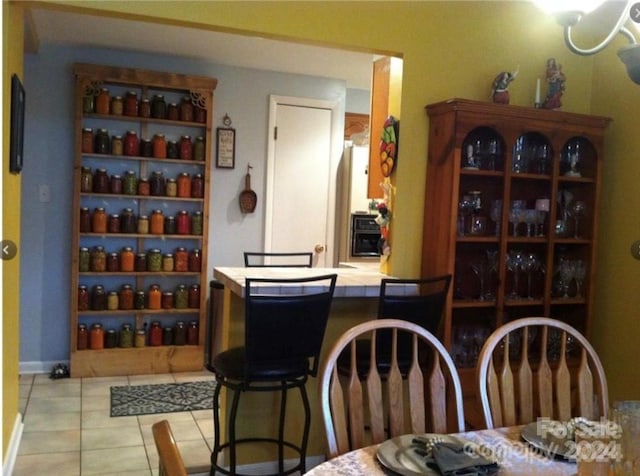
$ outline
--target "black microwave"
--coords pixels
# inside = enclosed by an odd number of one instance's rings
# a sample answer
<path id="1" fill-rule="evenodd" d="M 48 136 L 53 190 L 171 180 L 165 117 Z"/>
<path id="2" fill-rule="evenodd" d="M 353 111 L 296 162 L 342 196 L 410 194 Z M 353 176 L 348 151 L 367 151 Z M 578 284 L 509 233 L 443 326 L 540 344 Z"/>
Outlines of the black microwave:
<path id="1" fill-rule="evenodd" d="M 365 214 L 351 214 L 351 257 L 373 257 L 380 256 L 380 250 L 381 234 L 379 226 L 375 221 L 375 215 Z"/>

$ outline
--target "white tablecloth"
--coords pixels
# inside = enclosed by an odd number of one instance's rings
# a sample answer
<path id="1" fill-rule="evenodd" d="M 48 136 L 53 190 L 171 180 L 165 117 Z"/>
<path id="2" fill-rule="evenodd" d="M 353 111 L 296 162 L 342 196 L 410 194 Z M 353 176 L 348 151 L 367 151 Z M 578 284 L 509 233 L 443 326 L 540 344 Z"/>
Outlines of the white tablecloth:
<path id="1" fill-rule="evenodd" d="M 577 469 L 575 463 L 549 458 L 520 439 L 521 427 L 510 427 L 491 430 L 485 430 L 462 433 L 454 435 L 462 439 L 485 445 L 490 448 L 496 456 L 500 467 L 499 475 L 507 476 L 530 476 L 534 475 L 555 476 L 571 476 L 576 474 Z M 377 444 L 368 447 L 352 451 L 321 464 L 307 472 L 305 476 L 382 476 L 386 474 L 376 457 Z"/>

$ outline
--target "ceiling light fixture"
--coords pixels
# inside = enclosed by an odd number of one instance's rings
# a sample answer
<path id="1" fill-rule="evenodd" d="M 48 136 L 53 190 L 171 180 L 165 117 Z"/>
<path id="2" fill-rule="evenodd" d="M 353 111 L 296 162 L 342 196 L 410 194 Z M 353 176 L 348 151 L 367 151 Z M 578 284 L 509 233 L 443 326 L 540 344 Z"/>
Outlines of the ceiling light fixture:
<path id="1" fill-rule="evenodd" d="M 610 33 L 597 45 L 591 48 L 582 48 L 576 45 L 572 37 L 573 27 L 577 25 L 583 17 L 604 3 L 604 1 L 570 0 L 533 0 L 536 5 L 555 16 L 559 24 L 564 27 L 564 37 L 567 47 L 576 54 L 586 56 L 595 54 L 601 51 L 610 44 L 618 33 L 627 38 L 630 44 L 619 49 L 617 54 L 626 67 L 629 76 L 636 84 L 640 84 L 640 47 L 633 34 L 625 25 L 629 19 L 640 24 L 640 5 L 633 0 L 626 1 L 622 12 Z"/>

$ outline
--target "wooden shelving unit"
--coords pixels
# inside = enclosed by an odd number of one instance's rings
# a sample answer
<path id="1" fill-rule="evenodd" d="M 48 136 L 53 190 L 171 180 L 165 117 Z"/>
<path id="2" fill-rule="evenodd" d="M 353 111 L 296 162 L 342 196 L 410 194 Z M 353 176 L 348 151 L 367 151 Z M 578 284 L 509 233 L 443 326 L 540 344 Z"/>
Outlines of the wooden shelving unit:
<path id="1" fill-rule="evenodd" d="M 208 224 L 210 197 L 213 97 L 218 80 L 211 78 L 89 64 L 76 64 L 74 68 L 75 82 L 75 143 L 71 281 L 70 337 L 70 368 L 72 377 L 122 375 L 199 370 L 203 367 L 206 319 Z M 91 248 L 102 245 L 107 253 L 118 252 L 125 246 L 132 247 L 137 254 L 156 247 L 164 253 L 173 253 L 177 247 L 201 250 L 201 268 L 199 272 L 79 272 L 79 248 Z M 164 178 L 174 178 L 181 172 L 204 175 L 204 193 L 202 198 L 132 195 L 108 193 L 81 193 L 81 167 L 104 168 L 111 175 L 124 175 L 125 171 L 133 170 L 138 178 L 148 178 L 153 171 L 162 171 Z M 152 210 L 161 209 L 166 216 L 175 216 L 178 211 L 185 210 L 191 215 L 196 211 L 203 212 L 202 234 L 170 234 L 106 233 L 80 232 L 80 207 L 104 207 L 108 215 L 120 213 L 124 208 L 131 208 L 136 216 L 151 215 Z M 127 131 L 136 131 L 139 139 L 152 139 L 155 134 L 164 134 L 167 140 L 179 141 L 184 134 L 194 139 L 202 135 L 205 141 L 205 160 L 187 160 L 125 155 L 82 153 L 82 132 L 84 128 L 107 129 L 110 137 L 120 135 L 124 139 Z M 179 284 L 200 286 L 199 306 L 185 309 L 78 310 L 78 289 L 81 284 L 91 289 L 97 284 L 104 286 L 105 291 L 119 291 L 123 284 L 130 284 L 135 291 L 148 291 L 150 284 L 158 284 L 163 291 L 174 291 Z M 152 321 L 159 321 L 163 327 L 174 327 L 178 321 L 198 323 L 198 345 L 172 345 L 150 346 L 140 347 L 78 350 L 78 325 L 101 323 L 105 330 L 114 329 L 118 332 L 125 323 L 136 329 L 148 329 Z M 111 96 L 125 96 L 128 91 L 135 91 L 139 100 L 162 94 L 167 102 L 180 103 L 184 97 L 191 97 L 193 103 L 206 110 L 205 121 L 187 121 L 85 112 L 82 99 L 103 87 L 108 88 Z"/>
<path id="2" fill-rule="evenodd" d="M 475 393 L 475 363 L 478 352 L 488 334 L 503 323 L 526 316 L 548 316 L 565 321 L 587 334 L 591 322 L 601 168 L 604 155 L 603 138 L 609 118 L 459 99 L 452 99 L 425 107 L 429 118 L 429 142 L 422 263 L 422 276 L 451 273 L 454 277 L 444 316 L 444 342 L 458 365 L 466 396 L 471 400 Z M 513 200 L 522 200 L 525 209 L 545 208 L 543 199 L 548 201 L 548 211 L 531 236 L 527 236 L 526 223 L 517 224 L 517 237 L 509 220 Z M 562 260 L 576 263 L 579 259 L 586 267 L 586 275 L 579 294 L 574 279 L 568 279 L 568 298 L 560 284 L 560 264 Z M 574 218 L 565 214 L 577 200 L 585 203 L 587 213 L 579 218 L 579 229 L 576 238 Z M 463 221 L 459 207 L 465 196 L 481 196 L 481 209 L 476 211 L 463 207 Z M 474 234 L 471 228 L 472 220 L 479 216 L 485 230 Z M 570 161 L 578 145 L 578 160 L 572 172 Z M 497 215 L 491 216 L 491 208 L 496 200 L 501 200 Z M 490 266 L 489 255 L 495 255 L 495 267 Z M 484 274 L 483 286 L 480 285 L 479 273 Z"/>

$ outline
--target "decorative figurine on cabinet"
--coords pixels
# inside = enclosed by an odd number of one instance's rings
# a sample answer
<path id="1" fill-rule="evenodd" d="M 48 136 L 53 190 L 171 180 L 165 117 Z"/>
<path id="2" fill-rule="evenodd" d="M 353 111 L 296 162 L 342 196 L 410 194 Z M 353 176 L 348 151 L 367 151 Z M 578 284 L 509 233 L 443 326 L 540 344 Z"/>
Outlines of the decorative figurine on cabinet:
<path id="1" fill-rule="evenodd" d="M 558 64 L 555 58 L 549 58 L 547 61 L 546 76 L 546 80 L 548 84 L 548 91 L 543 106 L 546 109 L 560 109 L 562 105 L 561 98 L 565 89 L 565 84 L 566 78 L 562 70 L 562 65 Z"/>
<path id="2" fill-rule="evenodd" d="M 517 78 L 519 67 L 512 73 L 504 71 L 498 74 L 495 78 L 492 85 L 492 99 L 494 103 L 505 104 L 509 104 L 510 98 L 508 88 L 511 82 L 512 82 Z"/>

